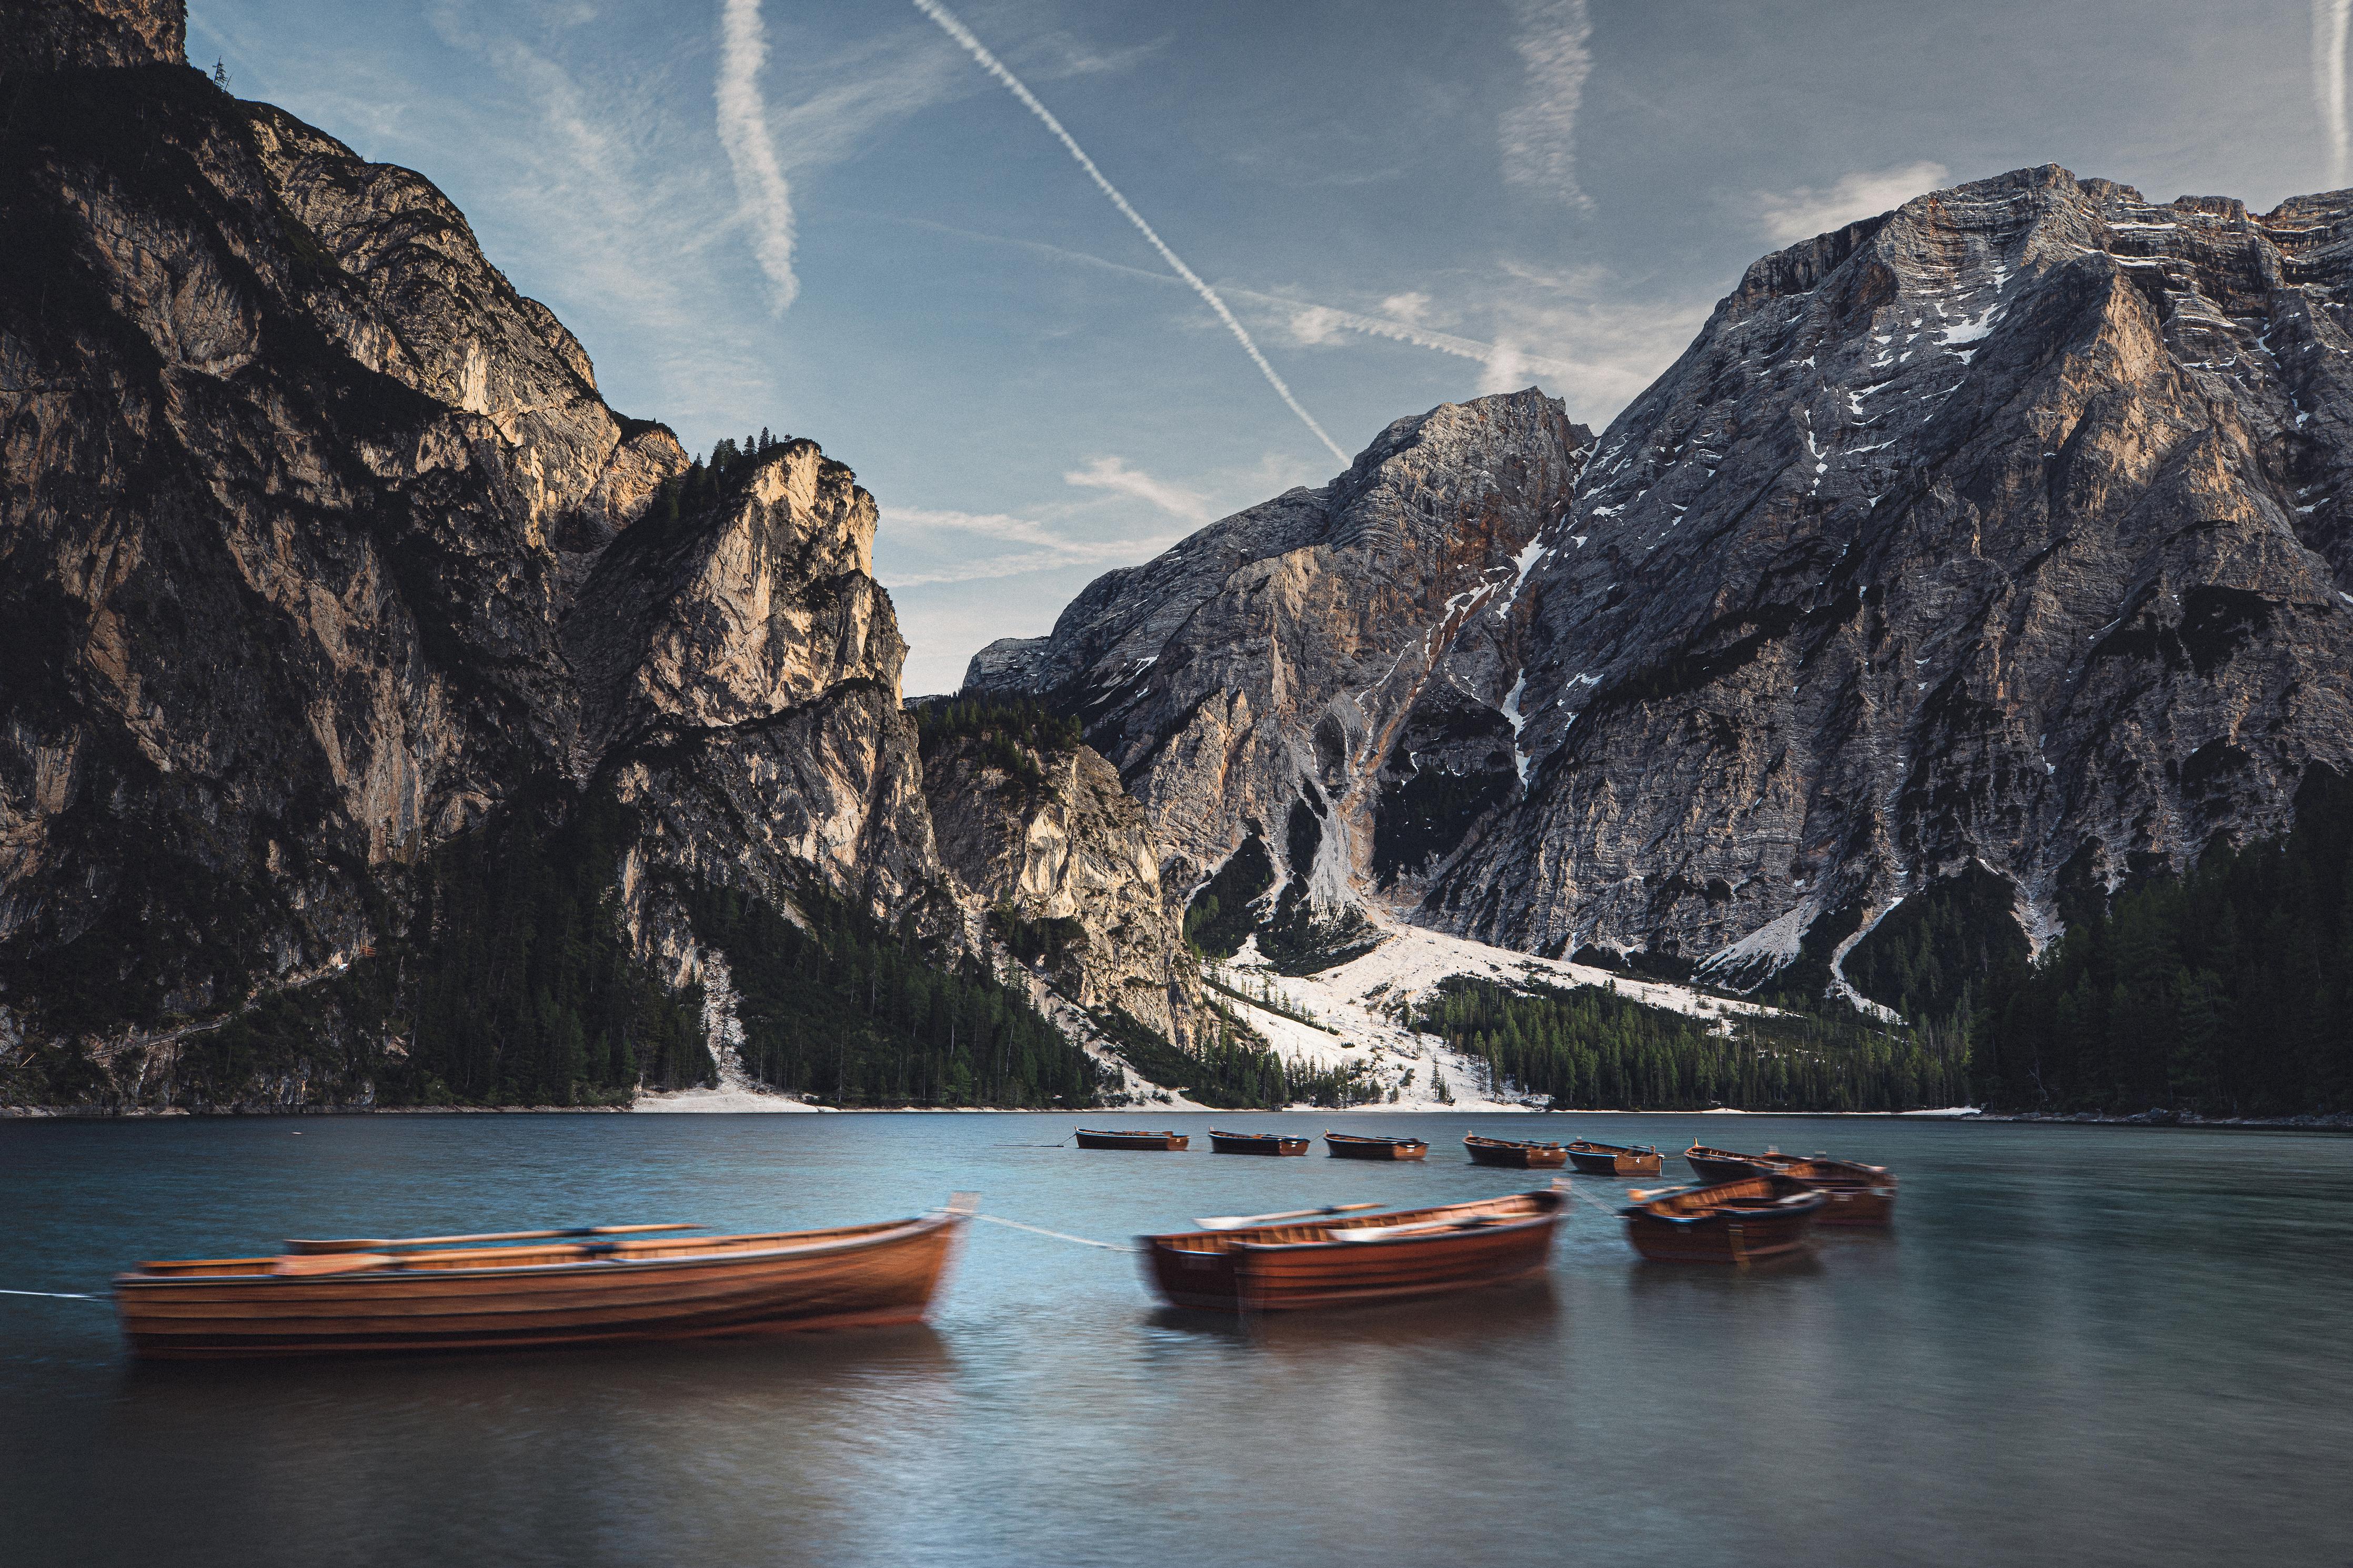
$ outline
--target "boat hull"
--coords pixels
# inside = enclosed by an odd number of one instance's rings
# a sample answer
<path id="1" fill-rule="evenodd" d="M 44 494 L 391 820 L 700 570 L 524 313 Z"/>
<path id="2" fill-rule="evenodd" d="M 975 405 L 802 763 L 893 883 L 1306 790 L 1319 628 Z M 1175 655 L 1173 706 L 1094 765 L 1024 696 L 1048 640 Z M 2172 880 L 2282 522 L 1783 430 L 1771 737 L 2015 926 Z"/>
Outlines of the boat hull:
<path id="1" fill-rule="evenodd" d="M 1567 1152 L 1567 1157 L 1575 1169 L 1581 1173 L 1615 1176 L 1656 1175 L 1662 1173 L 1662 1158 L 1656 1152 L 1624 1150 L 1582 1150 L 1571 1145 Z"/>
<path id="2" fill-rule="evenodd" d="M 1140 1237 L 1144 1276 L 1151 1289 L 1175 1307 L 1220 1312 L 1304 1310 L 1378 1302 L 1478 1288 L 1539 1274 L 1547 1267 L 1553 1232 L 1567 1200 L 1561 1192 L 1538 1192 L 1471 1203 L 1347 1219 L 1302 1222 L 1220 1234 L 1184 1233 Z M 1476 1230 L 1449 1231 L 1368 1243 L 1334 1242 L 1334 1233 L 1485 1215 L 1500 1222 Z"/>
<path id="3" fill-rule="evenodd" d="M 1393 1142 L 1381 1140 L 1336 1140 L 1327 1133 L 1325 1141 L 1332 1157 L 1383 1161 L 1417 1161 L 1426 1157 L 1428 1151 L 1427 1143 Z"/>
<path id="4" fill-rule="evenodd" d="M 1567 1163 L 1567 1149 L 1556 1147 L 1531 1147 L 1520 1144 L 1465 1142 L 1472 1163 L 1485 1165 L 1516 1168 L 1559 1168 Z"/>
<path id="5" fill-rule="evenodd" d="M 1816 1217 L 1826 1205 L 1822 1194 L 1776 1174 L 1665 1194 L 1622 1210 L 1630 1243 L 1644 1258 L 1662 1262 L 1746 1265 L 1792 1254 L 1807 1245 Z"/>
<path id="6" fill-rule="evenodd" d="M 1304 1138 L 1226 1134 L 1212 1130 L 1209 1135 L 1212 1152 L 1274 1156 L 1305 1156 L 1310 1147 L 1310 1141 Z"/>
<path id="7" fill-rule="evenodd" d="M 1080 1149 L 1137 1152 L 1182 1152 L 1188 1148 L 1189 1137 L 1170 1132 L 1146 1133 L 1124 1133 L 1081 1131 L 1073 1134 Z"/>
<path id="8" fill-rule="evenodd" d="M 954 1212 L 780 1247 L 691 1254 L 692 1244 L 614 1252 L 596 1260 L 509 1267 L 394 1268 L 342 1273 L 132 1274 L 118 1279 L 115 1296 L 126 1339 L 140 1359 L 175 1360 L 512 1349 L 722 1336 L 754 1336 L 911 1323 L 923 1320 L 952 1258 L 965 1215 Z"/>
<path id="9" fill-rule="evenodd" d="M 1243 1310 L 1268 1311 L 1332 1308 L 1397 1300 L 1496 1285 L 1537 1276 L 1546 1270 L 1558 1213 L 1471 1231 L 1404 1237 L 1389 1241 L 1291 1246 L 1245 1244 L 1238 1249 L 1237 1288 Z"/>

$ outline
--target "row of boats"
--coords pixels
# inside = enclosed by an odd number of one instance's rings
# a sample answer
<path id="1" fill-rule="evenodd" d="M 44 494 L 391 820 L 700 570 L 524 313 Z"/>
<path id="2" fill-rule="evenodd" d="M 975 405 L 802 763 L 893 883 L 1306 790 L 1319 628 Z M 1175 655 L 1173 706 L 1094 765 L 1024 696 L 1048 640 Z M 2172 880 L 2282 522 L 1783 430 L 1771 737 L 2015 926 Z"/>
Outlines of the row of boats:
<path id="1" fill-rule="evenodd" d="M 114 1297 L 133 1353 L 157 1359 L 520 1348 L 628 1341 L 769 1334 L 915 1322 L 925 1316 L 977 1197 L 956 1194 L 945 1207 L 909 1219 L 809 1230 L 689 1238 L 693 1225 L 640 1225 L 416 1237 L 294 1240 L 277 1257 L 149 1262 L 117 1278 Z M 1177 1308 L 1246 1313 L 1358 1305 L 1474 1289 L 1542 1275 L 1571 1192 L 1564 1176 L 1548 1188 L 1463 1203 L 1391 1210 L 1369 1203 L 1196 1220 L 1194 1230 L 1137 1237 L 1146 1281 Z M 1743 1154 L 1695 1145 L 1684 1153 L 1703 1184 L 1630 1194 L 1620 1213 L 1634 1248 L 1651 1260 L 1750 1264 L 1797 1251 L 1815 1224 L 1883 1226 L 1892 1222 L 1894 1178 L 1883 1168 L 1819 1157 Z M 1579 1146 L 1473 1138 L 1466 1142 L 1483 1164 L 1574 1159 Z M 1334 1142 L 1414 1143 L 1326 1135 Z"/>
<path id="2" fill-rule="evenodd" d="M 1567 1143 L 1496 1139 L 1466 1133 L 1464 1143 L 1472 1163 L 1521 1168 L 1558 1168 L 1567 1163 L 1588 1173 L 1613 1175 L 1657 1175 L 1662 1171 L 1662 1158 L 1656 1149 L 1635 1149 L 1579 1140 Z M 1190 1136 L 1173 1131 L 1079 1129 L 1072 1134 L 1080 1149 L 1138 1152 L 1184 1152 L 1190 1147 Z M 1389 1161 L 1421 1161 L 1431 1147 L 1424 1139 L 1376 1137 L 1327 1132 L 1322 1134 L 1331 1157 Z M 1212 1153 L 1304 1157 L 1313 1145 L 1308 1138 L 1288 1133 L 1236 1131 L 1208 1129 Z"/>

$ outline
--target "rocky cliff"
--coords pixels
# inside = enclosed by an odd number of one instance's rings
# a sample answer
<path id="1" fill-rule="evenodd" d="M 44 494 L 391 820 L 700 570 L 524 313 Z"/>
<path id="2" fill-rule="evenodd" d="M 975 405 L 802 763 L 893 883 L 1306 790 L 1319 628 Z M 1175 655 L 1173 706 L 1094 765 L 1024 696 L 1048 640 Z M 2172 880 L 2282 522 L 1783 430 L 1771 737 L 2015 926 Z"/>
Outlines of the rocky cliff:
<path id="1" fill-rule="evenodd" d="M 1098 578 L 1063 614 L 1049 637 L 995 643 L 973 659 L 966 691 L 1033 693 L 1072 713 L 1147 810 L 1166 858 L 1163 878 L 1187 891 L 1243 847 L 1268 864 L 1274 920 L 1301 952 L 1345 947 L 1357 886 L 1419 875 L 1489 805 L 1490 779 L 1513 779 L 1513 721 L 1465 691 L 1463 671 L 1496 668 L 1486 629 L 1518 591 L 1528 544 L 1566 511 L 1592 437 L 1533 388 L 1397 420 L 1344 474 L 1318 490 L 1297 489 L 1206 528 L 1152 562 Z"/>
<path id="2" fill-rule="evenodd" d="M 2280 830 L 2308 768 L 2353 763 L 2353 543 L 2340 500 L 2353 451 L 2345 286 L 2353 274 L 2353 194 L 2298 199 L 2260 216 L 2222 197 L 2151 204 L 2128 188 L 2042 167 L 1939 193 L 1757 261 L 1677 363 L 1589 446 L 1532 392 L 1402 422 L 1332 488 L 1280 498 L 1086 590 L 1046 640 L 994 646 L 973 663 L 969 687 L 1052 693 L 1123 770 L 1187 868 L 1206 866 L 1261 828 L 1274 859 L 1327 893 L 1392 898 L 1418 921 L 1522 949 L 1623 959 L 1752 985 L 1802 961 L 1806 984 L 1852 992 L 1841 968 L 1891 908 L 1922 898 L 1977 951 L 2025 950 L 2126 879 L 2184 863 L 2210 841 Z"/>
<path id="3" fill-rule="evenodd" d="M 2057 929 L 2069 900 L 2191 858 L 2218 835 L 2242 838 L 2283 828 L 2307 768 L 2353 763 L 2353 542 L 2337 499 L 2353 448 L 2342 289 L 2353 273 L 2353 195 L 2299 198 L 2261 216 L 2223 197 L 2151 204 L 2129 188 L 2044 166 L 1942 192 L 1757 262 L 1681 360 L 1604 433 L 1570 517 L 1543 536 L 1543 553 L 1497 641 L 1514 649 L 1530 781 L 1430 891 L 1423 918 L 1525 948 L 1616 946 L 1705 960 L 1724 977 L 1751 980 L 1810 947 L 1827 963 L 1905 898 L 1955 900 L 1984 871 L 2007 884 L 2021 927 L 2038 941 Z"/>
<path id="4" fill-rule="evenodd" d="M 987 935 L 1089 1016 L 1118 1012 L 1176 1044 L 1189 1044 L 1201 1026 L 1199 980 L 1183 947 L 1181 894 L 1166 889 L 1161 879 L 1159 845 L 1141 804 L 1123 788 L 1118 774 L 1098 752 L 1035 710 L 935 701 L 922 712 L 923 780 L 943 864 L 976 900 L 975 914 Z"/>
<path id="5" fill-rule="evenodd" d="M 862 957 L 868 980 L 853 1010 L 826 963 L 764 954 L 765 983 L 843 1011 L 874 1061 L 827 1051 L 831 1081 L 867 1098 L 917 1091 L 908 1064 L 927 1022 L 892 1013 L 932 996 L 946 1034 L 933 1092 L 1072 1093 L 1093 1071 L 992 990 L 986 922 L 936 850 L 913 724 L 899 707 L 903 640 L 871 570 L 874 500 L 810 441 L 763 441 L 692 465 L 667 428 L 610 409 L 582 345 L 484 258 L 461 214 L 421 175 L 366 160 L 271 107 L 237 101 L 181 61 L 182 10 L 161 0 L 0 0 L 0 1096 L 149 1103 L 368 1101 L 390 1075 L 427 1099 L 601 1098 L 708 1071 L 681 1033 L 696 1016 L 733 1021 L 729 963 L 704 926 Z M 1148 874 L 1134 938 L 1111 968 L 1166 980 L 1171 939 Z M 1134 824 L 1096 803 L 1065 834 L 1078 860 Z M 976 1037 L 1003 1039 L 991 1063 L 956 1065 Z M 771 1068 L 798 1038 L 769 1031 Z"/>

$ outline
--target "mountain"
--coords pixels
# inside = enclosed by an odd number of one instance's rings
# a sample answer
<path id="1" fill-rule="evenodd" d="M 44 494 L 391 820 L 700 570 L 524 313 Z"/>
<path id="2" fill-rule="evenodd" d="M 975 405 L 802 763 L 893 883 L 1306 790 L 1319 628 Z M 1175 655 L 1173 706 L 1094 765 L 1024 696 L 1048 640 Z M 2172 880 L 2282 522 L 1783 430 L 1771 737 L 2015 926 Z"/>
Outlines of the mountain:
<path id="1" fill-rule="evenodd" d="M 1534 389 L 1440 408 L 1394 423 L 1340 476 L 1320 489 L 1298 489 L 1203 529 L 1150 563 L 1099 577 L 1064 611 L 1048 637 L 995 642 L 973 658 L 966 692 L 1029 695 L 1072 714 L 1147 811 L 1166 858 L 1164 878 L 1187 890 L 1240 853 L 1246 900 L 1282 886 L 1264 941 L 1301 963 L 1362 942 L 1356 888 L 1419 868 L 1442 853 L 1514 777 L 1513 716 L 1473 695 L 1502 666 L 1490 635 L 1521 586 L 1532 540 L 1565 515 L 1593 437 Z"/>
<path id="2" fill-rule="evenodd" d="M 2187 865 L 2206 845 L 2279 833 L 2308 773 L 2353 768 L 2353 537 L 2340 497 L 2353 463 L 2352 320 L 2337 300 L 2353 272 L 2353 193 L 2296 199 L 2258 216 L 2226 197 L 2150 204 L 2130 188 L 2044 166 L 1939 192 L 1757 261 L 1677 363 L 1591 442 L 1533 390 L 1400 421 L 1334 486 L 1273 500 L 1085 590 L 1046 639 L 996 645 L 973 661 L 967 689 L 1039 693 L 1072 710 L 1146 805 L 1181 868 L 1222 870 L 1219 919 L 1253 900 L 1240 926 L 1313 966 L 1366 900 L 1439 929 L 1518 949 L 1893 1005 L 1917 976 L 1911 951 L 1933 930 L 1960 971 L 2021 957 L 2123 885 Z M 1285 912 L 1313 904 L 1324 938 L 1285 943 Z"/>
<path id="3" fill-rule="evenodd" d="M 759 436 L 691 461 L 668 428 L 611 409 L 579 342 L 485 259 L 462 215 L 421 175 L 374 163 L 270 106 L 239 101 L 185 64 L 178 0 L 0 0 L 0 1100 L 152 1106 L 615 1100 L 726 1075 L 863 1100 L 1090 1098 L 1103 1069 L 1042 1018 L 1055 978 L 1023 966 L 985 919 L 998 887 L 967 888 L 941 856 L 915 724 L 899 703 L 904 642 L 871 569 L 874 500 L 811 441 Z M 1145 863 L 1122 963 L 1159 987 L 1141 1011 L 1181 1045 L 1192 994 L 1171 979 L 1176 926 Z M 1108 868 L 1136 867 L 1132 822 L 1099 809 L 1069 825 L 1071 843 Z M 822 1059 L 803 1050 L 806 1019 L 828 1019 Z"/>

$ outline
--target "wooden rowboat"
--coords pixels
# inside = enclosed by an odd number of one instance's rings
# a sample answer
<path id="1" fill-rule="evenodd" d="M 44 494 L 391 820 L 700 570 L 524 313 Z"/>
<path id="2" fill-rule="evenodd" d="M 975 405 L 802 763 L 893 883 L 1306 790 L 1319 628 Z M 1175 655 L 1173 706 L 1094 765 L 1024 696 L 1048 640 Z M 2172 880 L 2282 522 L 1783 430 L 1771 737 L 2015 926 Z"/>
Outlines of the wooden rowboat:
<path id="1" fill-rule="evenodd" d="M 1161 1297 L 1177 1307 L 1222 1311 L 1282 1310 L 1360 1304 L 1435 1294 L 1519 1279 L 1542 1273 L 1547 1266 L 1554 1230 L 1568 1194 L 1556 1190 L 1376 1215 L 1308 1218 L 1249 1229 L 1139 1237 L 1147 1281 Z"/>
<path id="2" fill-rule="evenodd" d="M 1182 1152 L 1188 1148 L 1188 1136 L 1170 1131 L 1155 1131 L 1088 1130 L 1082 1129 L 1075 1131 L 1077 1146 L 1083 1149 L 1161 1152 L 1166 1151 Z"/>
<path id="3" fill-rule="evenodd" d="M 1273 1133 L 1227 1132 L 1212 1128 L 1209 1132 L 1213 1152 L 1277 1156 L 1305 1156 L 1310 1147 L 1310 1140 L 1303 1137 Z"/>
<path id="4" fill-rule="evenodd" d="M 1332 1133 L 1328 1131 L 1324 1135 L 1331 1156 L 1375 1160 L 1421 1160 L 1427 1155 L 1429 1146 L 1426 1141 L 1410 1138 L 1381 1138 Z"/>
<path id="5" fill-rule="evenodd" d="M 1739 1153 L 1699 1145 L 1695 1142 L 1683 1156 L 1703 1183 L 1731 1181 L 1756 1174 L 1766 1168 L 1768 1161 L 1779 1158 L 1775 1154 L 1757 1155 Z"/>
<path id="6" fill-rule="evenodd" d="M 154 1360 L 510 1348 L 823 1330 L 915 1322 L 923 1317 L 976 1199 L 960 1194 L 946 1208 L 915 1218 L 824 1229 L 691 1238 L 605 1239 L 628 1233 L 698 1226 L 630 1226 L 385 1241 L 291 1242 L 285 1257 L 145 1263 L 115 1279 L 115 1300 L 133 1355 Z"/>
<path id="7" fill-rule="evenodd" d="M 1897 1180 L 1886 1168 L 1820 1157 L 1808 1158 L 1772 1154 L 1766 1159 L 1767 1168 L 1819 1191 L 1827 1201 L 1813 1223 L 1827 1226 L 1883 1227 L 1892 1224 Z"/>
<path id="8" fill-rule="evenodd" d="M 1767 1173 L 1720 1184 L 1635 1194 L 1638 1201 L 1622 1209 L 1630 1242 L 1644 1258 L 1652 1260 L 1745 1264 L 1790 1253 L 1802 1246 L 1826 1201 L 1822 1194 L 1785 1175 Z"/>
<path id="9" fill-rule="evenodd" d="M 1473 1163 L 1523 1168 L 1561 1167 L 1567 1159 L 1567 1150 L 1558 1142 L 1506 1141 L 1467 1133 L 1463 1142 Z"/>
<path id="10" fill-rule="evenodd" d="M 1582 1173 L 1622 1176 L 1660 1174 L 1662 1171 L 1662 1158 L 1655 1149 L 1617 1146 L 1579 1140 L 1567 1145 L 1567 1159 Z"/>

